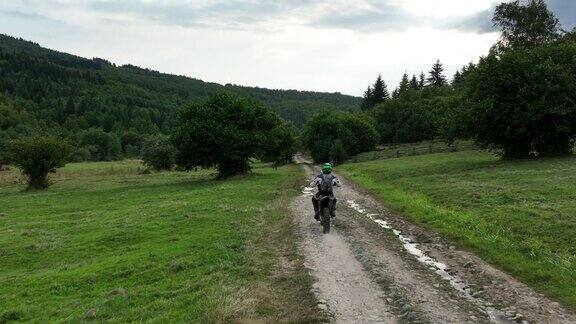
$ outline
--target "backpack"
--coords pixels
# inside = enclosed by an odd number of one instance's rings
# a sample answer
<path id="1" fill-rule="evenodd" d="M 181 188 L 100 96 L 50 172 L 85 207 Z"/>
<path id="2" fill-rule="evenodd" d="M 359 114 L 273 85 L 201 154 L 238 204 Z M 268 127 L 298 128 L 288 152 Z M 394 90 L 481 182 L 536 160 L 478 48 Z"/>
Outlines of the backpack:
<path id="1" fill-rule="evenodd" d="M 331 174 L 322 174 L 319 176 L 321 179 L 319 186 L 320 191 L 332 193 L 333 191 L 333 183 L 335 178 L 336 177 Z"/>

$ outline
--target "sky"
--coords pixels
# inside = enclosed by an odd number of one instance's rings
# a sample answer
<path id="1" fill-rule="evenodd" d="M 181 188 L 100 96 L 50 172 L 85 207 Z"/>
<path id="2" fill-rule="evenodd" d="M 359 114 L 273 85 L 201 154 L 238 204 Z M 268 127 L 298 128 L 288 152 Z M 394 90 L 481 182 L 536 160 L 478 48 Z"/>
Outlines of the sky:
<path id="1" fill-rule="evenodd" d="M 128 0 L 1 0 L 0 5 L 0 32 L 36 42 L 45 47 L 90 58 L 101 57 L 118 64 L 132 64 L 166 73 L 190 76 L 206 81 L 272 88 L 338 92 L 360 96 L 380 73 L 391 90 L 396 87 L 403 73 L 416 74 L 427 72 L 437 59 L 444 63 L 447 75 L 451 76 L 458 68 L 485 55 L 498 37 L 491 25 L 492 9 L 502 0 Z M 576 0 L 547 0 L 548 4 L 566 29 L 576 25 Z"/>

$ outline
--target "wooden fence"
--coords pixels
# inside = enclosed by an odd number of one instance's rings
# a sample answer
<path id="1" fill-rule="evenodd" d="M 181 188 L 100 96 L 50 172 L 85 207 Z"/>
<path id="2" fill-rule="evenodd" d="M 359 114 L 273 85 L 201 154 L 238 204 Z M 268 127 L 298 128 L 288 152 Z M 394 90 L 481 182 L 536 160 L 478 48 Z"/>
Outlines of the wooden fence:
<path id="1" fill-rule="evenodd" d="M 350 159 L 350 162 L 356 163 L 380 159 L 397 158 L 407 156 L 412 156 L 448 152 L 467 151 L 479 149 L 470 141 L 456 141 L 451 144 L 447 144 L 441 141 L 427 141 L 425 142 L 404 144 L 392 145 L 384 145 L 380 146 L 374 151 L 362 153 L 355 156 Z"/>

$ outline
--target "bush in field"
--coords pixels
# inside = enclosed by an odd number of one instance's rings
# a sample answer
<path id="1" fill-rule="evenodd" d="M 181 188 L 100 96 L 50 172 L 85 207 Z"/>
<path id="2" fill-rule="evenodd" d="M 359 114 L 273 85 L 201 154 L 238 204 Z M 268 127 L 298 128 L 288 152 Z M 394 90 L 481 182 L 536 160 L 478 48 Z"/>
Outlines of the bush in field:
<path id="1" fill-rule="evenodd" d="M 172 138 L 174 144 L 178 150 L 177 162 L 184 170 L 190 170 L 198 167 L 207 168 L 216 167 L 219 173 L 219 177 L 226 177 L 250 171 L 249 159 L 254 158 L 280 163 L 285 162 L 294 154 L 294 143 L 293 132 L 285 126 L 279 116 L 272 112 L 256 101 L 240 97 L 227 93 L 220 93 L 210 97 L 205 103 L 188 105 L 179 111 L 175 128 Z"/>
<path id="2" fill-rule="evenodd" d="M 68 145 L 60 139 L 47 136 L 41 136 L 37 135 L 11 141 L 9 145 L 9 154 L 10 162 L 20 169 L 23 175 L 27 178 L 29 190 L 42 190 L 47 188 L 50 184 L 48 177 L 48 173 L 54 173 L 56 169 L 64 166 L 67 161 L 68 155 Z"/>
<path id="3" fill-rule="evenodd" d="M 468 96 L 471 103 L 470 111 L 471 121 L 470 130 L 475 141 L 485 148 L 501 150 L 505 158 L 522 158 L 538 156 L 550 156 L 570 153 L 576 138 L 576 43 L 562 42 L 517 50 L 508 50 L 499 55 L 491 55 L 481 60 L 477 68 L 468 78 Z"/>
<path id="4" fill-rule="evenodd" d="M 143 162 L 146 166 L 157 171 L 164 170 L 171 170 L 175 164 L 176 160 L 177 151 L 170 141 L 169 137 L 162 135 L 157 135 L 149 138 L 145 140 L 142 149 L 141 154 Z"/>
<path id="5" fill-rule="evenodd" d="M 340 158 L 342 155 L 339 148 L 332 150 L 336 142 L 340 142 L 344 151 L 342 156 L 353 155 L 374 149 L 378 139 L 378 134 L 375 128 L 366 116 L 348 113 L 325 112 L 315 116 L 308 121 L 303 130 L 301 136 L 301 140 L 304 147 L 310 151 L 313 159 L 317 162 L 326 162 L 331 161 L 335 158 L 331 153 L 338 153 Z"/>

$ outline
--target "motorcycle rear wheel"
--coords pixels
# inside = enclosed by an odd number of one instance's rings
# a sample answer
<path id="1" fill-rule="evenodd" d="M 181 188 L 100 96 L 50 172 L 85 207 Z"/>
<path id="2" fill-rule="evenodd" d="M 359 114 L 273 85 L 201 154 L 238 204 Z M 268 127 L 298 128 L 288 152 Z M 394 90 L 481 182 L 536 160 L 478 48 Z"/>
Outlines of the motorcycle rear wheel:
<path id="1" fill-rule="evenodd" d="M 330 232 L 330 221 L 331 223 L 330 209 L 327 207 L 324 207 L 322 217 L 323 233 L 326 234 Z"/>

